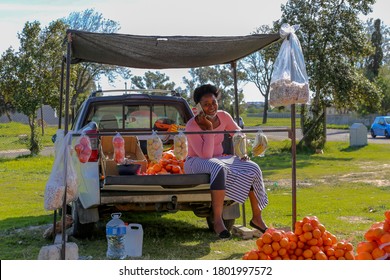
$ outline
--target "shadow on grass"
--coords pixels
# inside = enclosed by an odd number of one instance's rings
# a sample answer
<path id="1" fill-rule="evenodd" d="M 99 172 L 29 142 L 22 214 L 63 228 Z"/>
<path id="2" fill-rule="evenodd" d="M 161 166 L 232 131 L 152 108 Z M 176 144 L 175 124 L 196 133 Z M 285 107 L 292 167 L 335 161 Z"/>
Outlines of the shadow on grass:
<path id="1" fill-rule="evenodd" d="M 205 219 L 188 222 L 171 218 L 167 215 L 154 214 L 131 214 L 125 213 L 121 220 L 130 223 L 138 223 L 142 225 L 143 231 L 143 256 L 136 259 L 155 260 L 177 259 L 188 260 L 200 259 L 210 254 L 210 244 L 219 240 L 215 234 L 208 229 Z M 53 240 L 43 238 L 44 231 L 51 226 L 53 219 L 53 215 L 43 215 L 36 217 L 30 217 L 10 218 L 0 222 L 0 234 L 2 241 L 0 247 L 0 259 L 24 260 L 37 259 L 40 250 L 42 246 L 53 244 Z M 105 226 L 109 219 L 102 219 L 97 225 L 91 237 L 86 239 L 80 239 L 69 236 L 68 241 L 76 243 L 79 249 L 79 257 L 87 259 L 106 259 L 107 243 L 105 233 Z"/>
<path id="2" fill-rule="evenodd" d="M 358 151 L 366 147 L 367 146 L 351 146 L 347 147 L 339 150 L 342 152 L 353 152 Z"/>

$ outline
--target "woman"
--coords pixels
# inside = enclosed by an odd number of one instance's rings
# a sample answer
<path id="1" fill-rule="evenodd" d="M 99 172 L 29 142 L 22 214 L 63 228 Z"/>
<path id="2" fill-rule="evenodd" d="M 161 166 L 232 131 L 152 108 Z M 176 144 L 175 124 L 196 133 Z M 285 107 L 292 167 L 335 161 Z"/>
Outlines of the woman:
<path id="1" fill-rule="evenodd" d="M 263 184 L 262 173 L 258 165 L 250 160 L 246 157 L 241 159 L 235 156 L 229 155 L 222 155 L 223 151 L 222 142 L 224 138 L 224 133 L 212 134 L 209 133 L 205 134 L 187 134 L 188 144 L 188 157 L 184 166 L 185 173 L 206 173 L 210 174 L 210 184 L 214 224 L 214 230 L 220 238 L 230 238 L 231 234 L 226 228 L 223 222 L 222 215 L 225 193 L 230 199 L 243 204 L 249 195 L 252 211 L 252 218 L 250 222 L 251 226 L 263 232 L 268 228 L 262 218 L 261 212 L 268 203 L 267 195 Z M 236 131 L 241 129 L 228 113 L 218 109 L 218 103 L 219 93 L 216 87 L 209 84 L 205 84 L 195 89 L 193 98 L 198 107 L 199 112 L 195 117 L 189 120 L 186 126 L 186 132 L 219 131 Z"/>

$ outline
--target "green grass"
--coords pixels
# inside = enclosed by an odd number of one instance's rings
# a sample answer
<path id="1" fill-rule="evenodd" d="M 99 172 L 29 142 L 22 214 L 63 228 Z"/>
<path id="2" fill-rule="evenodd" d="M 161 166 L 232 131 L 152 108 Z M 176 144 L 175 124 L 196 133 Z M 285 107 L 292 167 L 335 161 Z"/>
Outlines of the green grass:
<path id="1" fill-rule="evenodd" d="M 361 148 L 349 148 L 348 143 L 328 142 L 324 154 L 297 154 L 297 220 L 307 215 L 316 215 L 328 230 L 340 239 L 348 239 L 356 246 L 363 238 L 364 234 L 373 223 L 384 220 L 384 211 L 390 208 L 390 190 L 388 160 L 390 153 L 390 145 L 371 144 Z M 53 158 L 37 156 L 12 159 L 0 159 L 0 183 L 2 194 L 0 198 L 0 259 L 36 259 L 41 247 L 52 242 L 43 238 L 42 234 L 52 221 L 53 217 L 52 212 L 45 211 L 43 207 L 44 188 L 52 168 Z M 123 221 L 142 224 L 144 231 L 144 243 L 142 259 L 240 259 L 245 252 L 255 248 L 255 239 L 245 240 L 236 237 L 228 241 L 220 241 L 208 229 L 204 218 L 200 218 L 189 212 L 180 211 L 176 213 L 158 214 L 124 214 Z M 291 155 L 288 151 L 289 140 L 283 141 L 270 141 L 266 156 L 254 159 L 262 168 L 270 203 L 263 212 L 265 220 L 271 227 L 292 227 Z M 104 259 L 107 247 L 104 230 L 107 219 L 101 221 L 94 237 L 87 240 L 77 240 L 70 237 L 70 241 L 77 242 L 80 256 L 95 259 Z M 251 217 L 250 205 L 246 202 L 245 207 L 247 223 Z M 240 217 L 236 222 L 242 224 Z"/>
<path id="2" fill-rule="evenodd" d="M 0 124 L 0 151 L 13 150 L 20 149 L 24 149 L 28 148 L 29 140 L 28 140 L 31 134 L 30 127 L 26 124 L 19 123 L 15 122 L 5 123 Z M 56 132 L 57 128 L 56 126 L 48 126 L 44 128 L 44 134 L 42 137 L 42 142 L 43 146 L 53 146 L 51 138 Z M 20 137 L 20 135 L 27 135 L 28 138 Z M 41 136 L 41 127 L 37 128 Z"/>

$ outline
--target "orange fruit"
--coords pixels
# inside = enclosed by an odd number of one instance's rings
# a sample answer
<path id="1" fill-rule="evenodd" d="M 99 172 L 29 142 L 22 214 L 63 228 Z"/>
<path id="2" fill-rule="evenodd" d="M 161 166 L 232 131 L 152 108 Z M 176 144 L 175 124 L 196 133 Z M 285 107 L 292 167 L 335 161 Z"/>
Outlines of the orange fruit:
<path id="1" fill-rule="evenodd" d="M 297 257 L 301 256 L 303 253 L 303 252 L 302 248 L 297 248 L 294 253 Z"/>
<path id="2" fill-rule="evenodd" d="M 296 226 L 294 231 L 295 235 L 299 236 L 300 235 L 303 233 L 302 227 L 300 226 L 297 227 Z"/>
<path id="3" fill-rule="evenodd" d="M 358 254 L 355 259 L 360 260 L 371 260 L 373 259 L 371 254 L 367 252 L 363 251 L 365 252 L 362 252 L 358 253 Z"/>
<path id="4" fill-rule="evenodd" d="M 346 260 L 354 260 L 355 258 L 355 257 L 352 251 L 349 251 L 345 252 L 344 256 Z"/>
<path id="5" fill-rule="evenodd" d="M 247 258 L 245 259 L 250 260 L 258 260 L 258 255 L 256 250 L 252 250 L 246 253 L 247 254 Z"/>
<path id="6" fill-rule="evenodd" d="M 381 236 L 380 241 L 381 244 L 390 242 L 390 233 L 388 232 L 386 232 Z"/>
<path id="7" fill-rule="evenodd" d="M 338 259 L 334 256 L 331 256 L 327 259 L 330 260 L 336 260 Z"/>
<path id="8" fill-rule="evenodd" d="M 298 236 L 300 242 L 305 243 L 306 243 L 306 240 L 303 234 Z"/>
<path id="9" fill-rule="evenodd" d="M 344 255 L 344 250 L 342 249 L 335 249 L 335 255 L 334 253 L 335 257 L 340 258 L 338 257 L 343 257 Z"/>
<path id="10" fill-rule="evenodd" d="M 290 260 L 297 260 L 298 257 L 295 255 L 290 255 Z"/>
<path id="11" fill-rule="evenodd" d="M 263 238 L 258 238 L 256 241 L 256 243 L 257 247 L 260 251 L 262 247 L 263 247 L 264 243 L 262 239 Z"/>
<path id="12" fill-rule="evenodd" d="M 157 172 L 161 171 L 162 167 L 160 164 L 157 164 L 153 165 L 153 169 L 156 173 Z"/>
<path id="13" fill-rule="evenodd" d="M 317 228 L 312 231 L 313 237 L 317 239 L 321 237 L 322 235 L 322 231 L 321 233 L 320 229 Z"/>
<path id="14" fill-rule="evenodd" d="M 373 258 L 374 259 L 378 259 L 382 257 L 386 254 L 384 250 L 383 249 L 375 248 L 372 252 L 371 254 Z"/>
<path id="15" fill-rule="evenodd" d="M 336 248 L 339 249 L 344 249 L 345 245 L 344 241 L 340 241 L 336 243 Z"/>
<path id="16" fill-rule="evenodd" d="M 348 251 L 353 251 L 353 249 L 354 249 L 352 244 L 350 243 L 346 243 L 345 246 L 345 250 Z"/>
<path id="17" fill-rule="evenodd" d="M 300 248 L 304 248 L 305 244 L 304 242 L 300 241 L 297 242 L 297 247 Z"/>
<path id="18" fill-rule="evenodd" d="M 280 248 L 278 251 L 279 256 L 285 256 L 287 254 L 287 250 L 284 248 Z"/>
<path id="19" fill-rule="evenodd" d="M 320 251 L 318 251 L 315 255 L 315 259 L 318 260 L 327 260 L 328 258 L 324 252 Z"/>
<path id="20" fill-rule="evenodd" d="M 316 245 L 318 245 L 318 239 L 314 238 L 311 239 L 307 241 L 307 244 L 311 246 Z"/>
<path id="21" fill-rule="evenodd" d="M 298 238 L 296 234 L 290 231 L 289 230 L 286 234 L 286 235 L 290 241 L 297 242 L 298 240 Z"/>
<path id="22" fill-rule="evenodd" d="M 313 253 L 314 254 L 318 253 L 319 251 L 320 253 L 320 248 L 317 246 L 311 246 L 310 249 Z"/>
<path id="23" fill-rule="evenodd" d="M 297 248 L 297 243 L 295 242 L 289 242 L 288 247 L 289 249 L 294 250 Z"/>
<path id="24" fill-rule="evenodd" d="M 273 259 L 279 256 L 278 253 L 278 251 L 273 251 L 271 254 L 271 258 Z"/>
<path id="25" fill-rule="evenodd" d="M 305 216 L 302 220 L 303 224 L 308 223 L 310 223 L 311 219 L 311 217 L 307 216 Z"/>
<path id="26" fill-rule="evenodd" d="M 313 255 L 313 251 L 309 249 L 307 249 L 303 251 L 303 256 L 307 259 L 312 257 Z"/>
<path id="27" fill-rule="evenodd" d="M 259 259 L 260 260 L 267 260 L 268 258 L 268 257 L 264 252 L 260 252 L 258 253 Z"/>
<path id="28" fill-rule="evenodd" d="M 312 231 L 307 231 L 309 232 L 305 232 L 303 235 L 306 240 L 311 240 L 313 237 L 312 233 L 310 232 Z"/>
<path id="29" fill-rule="evenodd" d="M 279 243 L 282 248 L 286 248 L 289 244 L 289 241 L 287 237 L 282 238 L 279 242 Z"/>
<path id="30" fill-rule="evenodd" d="M 263 252 L 268 255 L 271 255 L 273 251 L 272 246 L 269 244 L 265 244 L 262 249 L 263 249 Z"/>
<path id="31" fill-rule="evenodd" d="M 346 260 L 345 257 L 338 257 L 337 260 Z"/>
<path id="32" fill-rule="evenodd" d="M 322 224 L 318 224 L 317 228 L 318 226 L 318 230 L 319 228 L 320 230 L 323 234 L 326 230 L 324 225 Z"/>
<path id="33" fill-rule="evenodd" d="M 304 224 L 303 224 L 302 228 L 303 232 L 311 232 L 313 229 L 312 225 L 310 224 L 312 223 L 306 223 Z"/>
<path id="34" fill-rule="evenodd" d="M 268 244 L 272 243 L 272 237 L 270 233 L 266 232 L 261 236 L 263 243 Z"/>
<path id="35" fill-rule="evenodd" d="M 326 250 L 326 253 L 328 257 L 330 256 L 334 256 L 335 254 L 335 249 L 334 248 L 330 248 Z"/>
<path id="36" fill-rule="evenodd" d="M 365 242 L 360 242 L 357 246 L 357 253 L 364 252 L 366 252 L 371 253 L 378 245 L 377 246 L 376 242 L 371 242 L 367 241 Z"/>
<path id="37" fill-rule="evenodd" d="M 384 214 L 386 218 L 386 219 L 390 220 L 390 210 L 386 210 Z"/>
<path id="38" fill-rule="evenodd" d="M 281 235 L 280 231 L 274 231 L 272 234 L 272 240 L 277 242 L 281 240 L 282 238 L 282 233 Z"/>
<path id="39" fill-rule="evenodd" d="M 278 251 L 281 247 L 279 243 L 279 242 L 274 241 L 271 245 L 274 251 Z"/>

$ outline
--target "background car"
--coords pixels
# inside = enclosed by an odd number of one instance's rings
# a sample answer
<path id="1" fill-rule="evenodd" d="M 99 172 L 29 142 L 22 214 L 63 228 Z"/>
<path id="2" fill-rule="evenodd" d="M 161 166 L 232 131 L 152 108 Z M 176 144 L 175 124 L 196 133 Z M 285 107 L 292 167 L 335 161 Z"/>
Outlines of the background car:
<path id="1" fill-rule="evenodd" d="M 376 117 L 370 129 L 371 135 L 374 139 L 377 136 L 385 136 L 386 138 L 390 138 L 390 116 L 380 116 Z"/>

